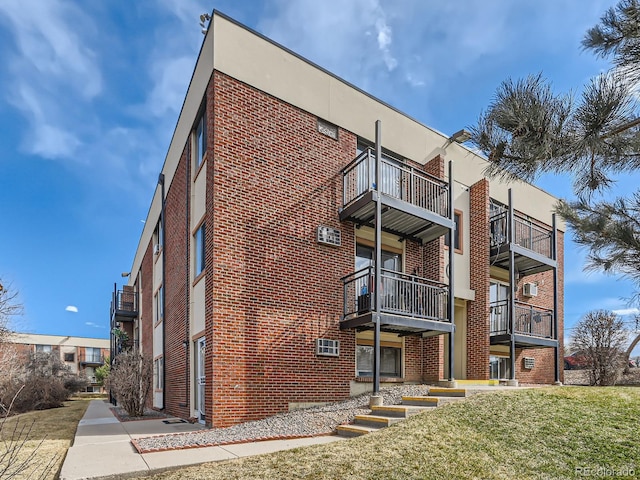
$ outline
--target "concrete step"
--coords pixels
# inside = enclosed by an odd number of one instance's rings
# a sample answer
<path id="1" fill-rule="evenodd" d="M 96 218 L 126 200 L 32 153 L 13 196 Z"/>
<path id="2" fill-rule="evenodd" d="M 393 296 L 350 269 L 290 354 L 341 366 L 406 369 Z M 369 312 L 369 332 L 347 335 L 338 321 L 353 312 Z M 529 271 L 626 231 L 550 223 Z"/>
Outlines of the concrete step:
<path id="1" fill-rule="evenodd" d="M 375 427 L 364 425 L 359 425 L 350 424 L 346 425 L 339 425 L 336 429 L 338 435 L 345 437 L 355 437 L 367 434 L 378 430 L 384 426 L 380 425 L 379 427 Z"/>
<path id="2" fill-rule="evenodd" d="M 444 397 L 467 397 L 467 390 L 463 388 L 449 388 L 433 387 L 429 387 L 429 396 Z"/>
<path id="3" fill-rule="evenodd" d="M 393 417 L 374 415 L 368 414 L 370 415 L 356 415 L 353 424 L 356 425 L 362 425 L 374 427 L 381 428 L 387 427 L 393 424 L 403 421 L 404 419 L 400 417 Z"/>
<path id="4" fill-rule="evenodd" d="M 436 397 L 422 396 L 402 396 L 402 405 L 413 406 L 434 407 L 438 407 L 440 399 Z"/>
<path id="5" fill-rule="evenodd" d="M 383 405 L 381 406 L 371 406 L 372 414 L 381 416 L 392 417 L 408 418 L 409 416 L 417 414 L 424 410 L 432 407 L 418 406 L 394 405 L 387 406 Z"/>

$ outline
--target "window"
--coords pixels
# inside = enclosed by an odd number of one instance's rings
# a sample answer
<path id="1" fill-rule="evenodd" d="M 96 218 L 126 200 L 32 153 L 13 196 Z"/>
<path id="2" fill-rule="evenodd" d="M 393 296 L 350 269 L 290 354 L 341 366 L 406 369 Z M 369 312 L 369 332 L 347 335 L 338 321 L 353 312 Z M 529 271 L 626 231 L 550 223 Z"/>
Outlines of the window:
<path id="1" fill-rule="evenodd" d="M 316 355 L 323 356 L 339 356 L 339 341 L 331 339 L 325 339 L 317 338 L 316 341 Z"/>
<path id="2" fill-rule="evenodd" d="M 380 346 L 380 376 L 385 377 L 402 377 L 402 349 L 397 347 Z M 367 345 L 357 345 L 356 354 L 357 376 L 362 377 L 373 376 L 373 346 Z"/>
<path id="3" fill-rule="evenodd" d="M 206 132 L 206 117 L 205 112 L 203 112 L 198 122 L 197 126 L 195 130 L 195 162 L 196 172 L 204 160 L 206 156 L 207 145 Z"/>
<path id="4" fill-rule="evenodd" d="M 75 354 L 72 352 L 70 353 L 64 353 L 64 361 L 67 362 L 74 362 L 75 358 Z"/>
<path id="5" fill-rule="evenodd" d="M 381 305 L 383 309 L 388 308 L 398 308 L 400 299 L 400 284 L 396 278 L 398 276 L 394 272 L 402 272 L 402 255 L 400 254 L 384 250 L 381 252 L 382 266 L 382 278 L 380 282 L 381 290 Z M 357 306 L 358 311 L 368 310 L 372 305 L 370 299 L 366 295 L 371 292 L 372 278 L 368 275 L 364 275 L 356 280 L 356 290 L 359 294 L 357 301 L 360 302 Z M 374 266 L 374 249 L 368 245 L 356 244 L 356 253 L 355 270 L 359 271 L 365 268 Z"/>
<path id="6" fill-rule="evenodd" d="M 52 349 L 52 346 L 50 345 L 36 345 L 35 351 L 37 352 L 50 353 L 51 353 Z"/>
<path id="7" fill-rule="evenodd" d="M 509 293 L 509 289 L 508 285 L 492 281 L 490 283 L 490 332 L 495 334 L 508 332 L 509 314 L 509 307 L 508 303 Z"/>
<path id="8" fill-rule="evenodd" d="M 100 348 L 85 347 L 85 359 L 87 362 L 96 363 L 100 363 L 102 359 L 101 350 Z"/>
<path id="9" fill-rule="evenodd" d="M 156 293 L 154 297 L 155 309 L 155 321 L 156 323 L 163 320 L 164 312 L 164 304 L 163 300 L 164 296 L 164 291 L 162 285 Z"/>
<path id="10" fill-rule="evenodd" d="M 163 358 L 161 357 L 154 360 L 154 388 L 159 390 L 163 389 Z"/>
<path id="11" fill-rule="evenodd" d="M 385 152 L 383 152 L 381 158 L 381 164 L 380 179 L 381 185 L 380 191 L 388 195 L 398 198 L 403 198 L 402 189 L 403 163 Z M 375 155 L 372 155 L 369 162 L 365 161 L 360 162 L 356 167 L 357 175 L 357 190 L 359 194 L 368 190 L 374 186 L 375 182 L 375 167 L 376 169 Z M 359 142 L 357 149 L 357 155 L 359 155 L 371 146 Z"/>
<path id="12" fill-rule="evenodd" d="M 462 212 L 458 210 L 454 210 L 454 228 L 455 226 L 454 235 L 454 251 L 458 253 L 462 253 Z M 450 237 L 448 233 L 445 237 L 445 244 L 448 248 L 450 245 Z"/>
<path id="13" fill-rule="evenodd" d="M 154 254 L 157 254 L 163 246 L 164 240 L 164 235 L 162 225 L 162 219 L 159 220 L 154 231 L 153 237 L 154 245 Z"/>
<path id="14" fill-rule="evenodd" d="M 501 356 L 491 355 L 490 358 L 490 379 L 506 379 L 510 378 L 510 361 L 509 357 L 505 357 Z"/>
<path id="15" fill-rule="evenodd" d="M 195 275 L 196 277 L 204 271 L 205 267 L 205 224 L 203 223 L 198 229 L 194 235 L 195 257 Z"/>

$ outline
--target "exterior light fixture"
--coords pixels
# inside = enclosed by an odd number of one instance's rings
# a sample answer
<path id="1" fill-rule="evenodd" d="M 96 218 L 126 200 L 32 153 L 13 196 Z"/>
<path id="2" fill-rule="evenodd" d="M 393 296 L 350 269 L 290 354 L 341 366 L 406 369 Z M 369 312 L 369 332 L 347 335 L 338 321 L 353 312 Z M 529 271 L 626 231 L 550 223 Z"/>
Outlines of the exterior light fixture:
<path id="1" fill-rule="evenodd" d="M 203 35 L 207 35 L 206 34 L 208 30 L 208 26 L 206 26 L 206 22 L 208 22 L 211 20 L 211 16 L 207 13 L 204 13 L 200 15 L 200 23 L 201 31 Z"/>
<path id="2" fill-rule="evenodd" d="M 126 278 L 130 276 L 131 272 L 122 272 L 121 275 L 124 278 Z"/>
<path id="3" fill-rule="evenodd" d="M 448 142 L 450 144 L 454 142 L 457 143 L 461 144 L 471 139 L 472 136 L 471 132 L 470 132 L 465 129 L 461 129 L 449 137 Z"/>

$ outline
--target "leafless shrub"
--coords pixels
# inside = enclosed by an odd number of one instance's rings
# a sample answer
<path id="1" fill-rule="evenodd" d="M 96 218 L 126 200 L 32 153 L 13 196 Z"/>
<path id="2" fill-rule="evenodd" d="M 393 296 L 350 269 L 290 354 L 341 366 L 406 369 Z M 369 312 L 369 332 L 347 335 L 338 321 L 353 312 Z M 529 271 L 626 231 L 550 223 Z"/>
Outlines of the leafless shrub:
<path id="1" fill-rule="evenodd" d="M 600 386 L 615 385 L 622 369 L 624 347 L 627 340 L 627 332 L 621 319 L 614 313 L 602 310 L 596 310 L 588 313 L 579 321 L 574 330 L 572 348 L 583 355 L 588 365 L 589 379 L 590 384 Z"/>
<path id="2" fill-rule="evenodd" d="M 0 479 L 24 478 L 26 469 L 30 469 L 30 473 L 26 478 L 33 478 L 44 479 L 52 477 L 58 457 L 54 455 L 47 463 L 37 460 L 37 453 L 46 438 L 43 438 L 34 448 L 30 447 L 27 454 L 26 446 L 31 437 L 34 422 L 27 424 L 16 421 L 12 428 L 6 429 L 7 417 L 11 414 L 15 401 L 19 396 L 24 395 L 23 388 L 20 388 L 7 406 L 4 414 L 0 416 Z"/>
<path id="3" fill-rule="evenodd" d="M 108 386 L 122 408 L 124 408 L 130 416 L 137 417 L 143 416 L 144 412 L 144 407 L 149 396 L 153 377 L 153 373 L 151 361 L 143 356 L 136 348 L 122 353 L 117 356 L 107 379 Z"/>
<path id="4" fill-rule="evenodd" d="M 12 402 L 12 411 L 16 413 L 60 407 L 74 393 L 81 390 L 87 384 L 85 380 L 78 377 L 62 362 L 56 353 L 35 352 L 28 355 L 25 360 L 19 363 L 12 375 L 0 379 L 0 406 L 5 414 L 8 410 L 6 406 L 8 402 Z M 17 395 L 18 391 L 22 391 L 22 395 Z"/>

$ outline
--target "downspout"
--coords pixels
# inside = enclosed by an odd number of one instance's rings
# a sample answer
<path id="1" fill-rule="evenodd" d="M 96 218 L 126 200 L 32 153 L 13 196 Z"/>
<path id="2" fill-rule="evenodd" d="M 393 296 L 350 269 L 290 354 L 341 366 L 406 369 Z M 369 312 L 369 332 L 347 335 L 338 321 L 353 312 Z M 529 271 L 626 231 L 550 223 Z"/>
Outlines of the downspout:
<path id="1" fill-rule="evenodd" d="M 115 357 L 115 346 L 114 344 L 115 340 L 113 331 L 115 326 L 114 321 L 114 308 L 116 308 L 117 294 L 117 283 L 114 283 L 114 291 L 111 304 L 110 311 L 110 361 L 109 359 L 110 367 L 112 371 Z M 117 404 L 111 388 L 109 388 L 110 403 L 114 405 Z"/>
<path id="2" fill-rule="evenodd" d="M 185 300 L 185 338 L 184 342 L 185 354 L 185 400 L 184 405 L 191 413 L 190 399 L 189 401 L 190 383 L 190 326 L 190 242 L 191 238 L 190 231 L 190 202 L 191 180 L 191 141 L 187 142 L 186 167 L 185 203 L 186 207 L 185 214 L 185 243 L 186 247 L 185 264 L 186 279 Z"/>
<path id="3" fill-rule="evenodd" d="M 166 398 L 165 392 L 166 390 L 166 318 L 167 314 L 166 309 L 166 286 L 165 282 L 166 278 L 166 268 L 165 241 L 166 237 L 165 218 L 165 177 L 162 172 L 159 176 L 158 182 L 161 188 L 161 213 L 162 241 L 162 300 L 161 298 L 163 315 L 161 332 L 162 336 L 162 353 L 163 357 L 162 380 L 162 411 L 166 408 L 165 402 Z"/>

